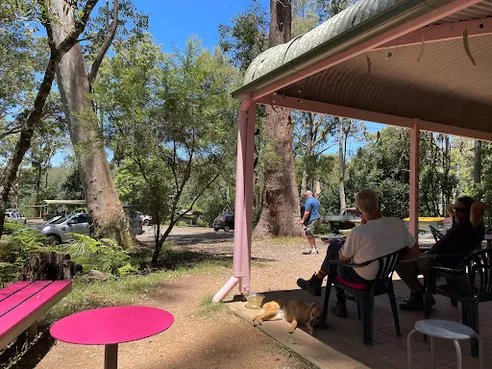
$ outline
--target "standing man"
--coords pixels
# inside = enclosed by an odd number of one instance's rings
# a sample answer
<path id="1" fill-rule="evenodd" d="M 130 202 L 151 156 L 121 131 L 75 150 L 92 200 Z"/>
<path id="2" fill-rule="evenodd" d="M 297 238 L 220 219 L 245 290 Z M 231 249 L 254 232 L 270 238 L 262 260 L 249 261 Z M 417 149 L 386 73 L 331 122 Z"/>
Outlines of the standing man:
<path id="1" fill-rule="evenodd" d="M 319 253 L 317 249 L 314 235 L 315 229 L 319 222 L 320 216 L 320 203 L 313 195 L 312 191 L 308 190 L 304 193 L 305 201 L 304 206 L 305 210 L 300 222 L 301 226 L 305 226 L 306 237 L 309 243 L 311 249 L 310 254 L 317 254 Z"/>

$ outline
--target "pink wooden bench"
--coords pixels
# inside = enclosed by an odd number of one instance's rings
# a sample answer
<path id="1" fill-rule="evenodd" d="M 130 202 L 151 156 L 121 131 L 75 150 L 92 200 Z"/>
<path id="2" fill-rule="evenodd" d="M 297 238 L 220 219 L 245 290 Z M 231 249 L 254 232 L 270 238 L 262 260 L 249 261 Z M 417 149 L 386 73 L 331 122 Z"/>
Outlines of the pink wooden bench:
<path id="1" fill-rule="evenodd" d="M 36 332 L 37 328 L 37 322 L 45 315 L 47 311 L 66 295 L 70 292 L 72 281 L 50 281 L 18 282 L 14 283 L 0 290 L 0 350 L 4 348 L 17 337 L 27 330 L 32 334 Z"/>

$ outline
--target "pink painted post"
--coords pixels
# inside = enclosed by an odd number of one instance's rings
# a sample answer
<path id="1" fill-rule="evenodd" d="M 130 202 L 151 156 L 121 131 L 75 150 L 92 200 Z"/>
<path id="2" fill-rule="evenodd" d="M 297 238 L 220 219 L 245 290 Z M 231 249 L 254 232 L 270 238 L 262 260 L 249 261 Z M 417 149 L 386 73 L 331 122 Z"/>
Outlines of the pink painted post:
<path id="1" fill-rule="evenodd" d="M 243 276 L 241 280 L 239 289 L 240 293 L 246 294 L 250 292 L 251 249 L 252 235 L 253 212 L 252 210 L 254 190 L 253 186 L 254 182 L 253 166 L 254 164 L 254 136 L 256 124 L 256 104 L 252 103 L 249 107 L 248 114 L 247 139 L 246 152 L 246 156 L 244 164 L 244 189 L 245 197 L 244 201 L 245 215 L 245 222 L 243 223 L 242 240 L 242 260 L 241 258 Z"/>
<path id="2" fill-rule="evenodd" d="M 418 218 L 419 214 L 418 210 L 419 204 L 419 150 L 420 128 L 420 123 L 418 119 L 414 119 L 412 128 L 411 129 L 410 154 L 410 210 L 409 231 L 418 241 Z"/>
<path id="3" fill-rule="evenodd" d="M 244 269 L 245 264 L 249 265 L 248 254 L 244 250 L 243 240 L 247 234 L 246 223 L 247 214 L 245 204 L 245 182 L 248 132 L 248 113 L 252 99 L 252 95 L 244 95 L 240 106 L 238 134 L 237 151 L 236 182 L 235 224 L 234 237 L 233 271 L 233 275 L 230 279 L 213 298 L 212 302 L 217 302 L 222 301 L 229 292 L 233 289 L 236 284 L 240 282 L 247 272 L 248 286 L 249 289 L 249 268 Z"/>

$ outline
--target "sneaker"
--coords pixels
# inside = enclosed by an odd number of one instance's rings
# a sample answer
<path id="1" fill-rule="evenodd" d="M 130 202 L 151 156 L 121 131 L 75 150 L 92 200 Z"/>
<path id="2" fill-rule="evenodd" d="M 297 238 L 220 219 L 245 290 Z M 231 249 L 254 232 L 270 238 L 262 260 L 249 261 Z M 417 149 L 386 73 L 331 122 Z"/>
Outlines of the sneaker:
<path id="1" fill-rule="evenodd" d="M 348 314 L 347 313 L 346 305 L 339 302 L 337 302 L 335 306 L 332 306 L 332 312 L 334 312 L 337 317 L 343 318 L 347 318 Z"/>
<path id="2" fill-rule="evenodd" d="M 321 296 L 321 292 L 322 280 L 319 279 L 316 275 L 314 273 L 310 280 L 305 280 L 301 278 L 297 279 L 297 284 L 300 288 L 309 292 L 310 293 L 315 296 Z"/>
<path id="3" fill-rule="evenodd" d="M 319 254 L 319 251 L 315 248 L 316 249 L 312 249 L 310 253 L 311 255 L 315 254 Z"/>

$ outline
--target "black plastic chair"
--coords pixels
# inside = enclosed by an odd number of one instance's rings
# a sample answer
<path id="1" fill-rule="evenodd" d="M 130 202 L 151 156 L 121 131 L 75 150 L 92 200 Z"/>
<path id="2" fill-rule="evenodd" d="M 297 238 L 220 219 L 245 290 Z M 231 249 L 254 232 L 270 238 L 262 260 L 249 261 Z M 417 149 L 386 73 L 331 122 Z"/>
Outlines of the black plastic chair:
<path id="1" fill-rule="evenodd" d="M 492 249 L 478 251 L 473 253 L 464 258 L 457 268 L 453 269 L 441 267 L 434 267 L 430 269 L 428 277 L 425 300 L 425 317 L 429 318 L 431 310 L 431 294 L 437 294 L 448 297 L 461 303 L 462 307 L 462 323 L 470 327 L 479 333 L 479 314 L 478 303 L 483 302 L 492 301 Z M 476 356 L 478 353 L 478 344 L 475 338 L 472 342 L 472 355 Z M 437 285 L 437 278 L 444 277 L 448 283 Z"/>
<path id="2" fill-rule="evenodd" d="M 322 325 L 326 325 L 326 319 L 328 311 L 328 305 L 330 296 L 331 286 L 333 284 L 337 287 L 341 288 L 347 293 L 358 303 L 359 319 L 362 317 L 363 329 L 363 344 L 372 346 L 373 330 L 374 296 L 378 296 L 384 294 L 388 295 L 390 302 L 397 335 L 401 336 L 397 306 L 392 281 L 392 275 L 396 265 L 404 251 L 403 249 L 398 251 L 360 264 L 348 263 L 343 263 L 337 259 L 330 262 L 330 270 L 324 298 L 324 307 L 322 317 Z M 340 277 L 336 276 L 335 269 L 340 265 L 344 265 L 348 267 L 357 268 L 366 266 L 374 262 L 379 262 L 379 269 L 375 278 L 369 286 L 355 284 L 344 280 Z"/>
<path id="3" fill-rule="evenodd" d="M 444 236 L 443 233 L 436 229 L 434 226 L 430 225 L 429 224 L 429 228 L 434 238 L 435 242 L 438 242 Z"/>

